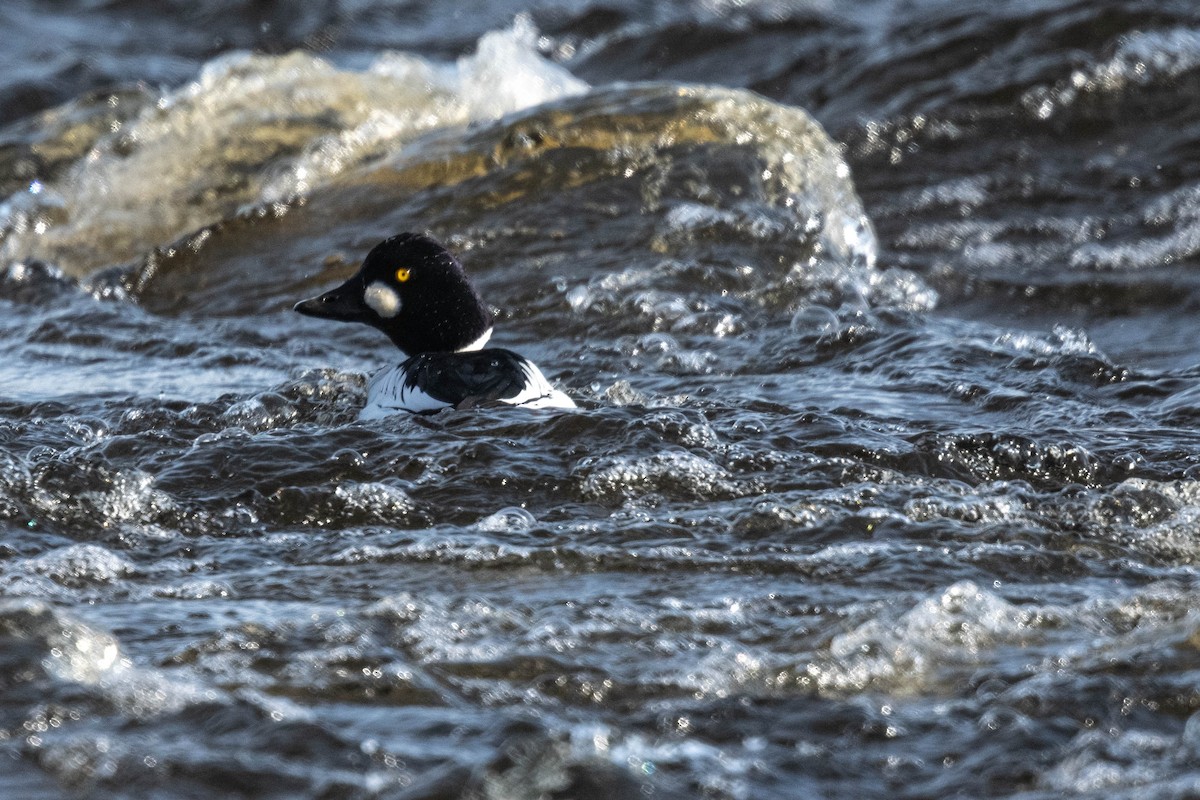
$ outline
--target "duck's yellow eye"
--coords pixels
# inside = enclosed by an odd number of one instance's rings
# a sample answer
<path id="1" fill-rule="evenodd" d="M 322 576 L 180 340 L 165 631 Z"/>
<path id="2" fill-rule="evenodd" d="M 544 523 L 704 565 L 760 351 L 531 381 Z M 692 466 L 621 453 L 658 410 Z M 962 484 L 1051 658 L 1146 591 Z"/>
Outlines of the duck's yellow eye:
<path id="1" fill-rule="evenodd" d="M 401 268 L 396 271 L 395 276 L 398 282 L 405 282 L 410 279 L 411 271 L 409 268 Z"/>

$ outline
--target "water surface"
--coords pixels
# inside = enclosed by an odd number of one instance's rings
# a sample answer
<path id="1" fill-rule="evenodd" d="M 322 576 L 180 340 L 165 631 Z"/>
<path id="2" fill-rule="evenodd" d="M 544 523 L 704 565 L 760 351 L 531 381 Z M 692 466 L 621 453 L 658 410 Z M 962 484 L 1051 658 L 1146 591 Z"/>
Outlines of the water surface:
<path id="1" fill-rule="evenodd" d="M 1186 797 L 1197 793 L 1200 468 L 1197 266 L 1200 18 L 1187 2 L 861 3 L 581 3 L 275 5 L 9 2 L 0 13 L 12 45 L 0 57 L 0 637 L 0 780 L 10 797 L 1022 797 Z M 457 251 L 499 318 L 493 342 L 528 354 L 582 406 L 572 413 L 501 408 L 357 422 L 368 373 L 399 357 L 378 333 L 301 318 L 290 305 L 344 278 L 380 238 L 405 229 L 430 231 Z"/>

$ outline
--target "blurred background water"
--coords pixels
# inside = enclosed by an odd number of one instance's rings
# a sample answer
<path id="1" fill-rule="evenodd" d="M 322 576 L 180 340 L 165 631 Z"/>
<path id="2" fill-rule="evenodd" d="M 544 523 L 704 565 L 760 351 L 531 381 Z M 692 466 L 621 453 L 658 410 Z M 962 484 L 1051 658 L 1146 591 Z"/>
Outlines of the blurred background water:
<path id="1" fill-rule="evenodd" d="M 1200 794 L 1200 537 L 1200 361 L 1194 353 L 1200 319 L 1200 13 L 1191 2 L 1027 0 L 695 1 L 150 3 L 143 0 L 11 0 L 0 12 L 0 560 L 0 796 L 23 797 L 675 798 L 1190 797 Z M 583 406 L 577 413 L 491 409 L 357 423 L 367 373 L 399 357 L 379 333 L 305 320 L 290 305 L 345 277 L 378 239 L 402 230 L 427 230 L 455 249 L 499 318 L 493 342 L 525 352 Z"/>

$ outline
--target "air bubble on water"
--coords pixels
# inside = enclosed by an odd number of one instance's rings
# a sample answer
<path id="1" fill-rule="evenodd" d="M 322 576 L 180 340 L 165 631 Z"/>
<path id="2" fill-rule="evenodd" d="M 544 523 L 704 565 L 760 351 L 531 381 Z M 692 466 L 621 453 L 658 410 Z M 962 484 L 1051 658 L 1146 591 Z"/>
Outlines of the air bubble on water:
<path id="1" fill-rule="evenodd" d="M 296 420 L 299 412 L 285 397 L 273 392 L 265 392 L 234 403 L 222 413 L 222 419 L 232 426 L 238 426 L 250 431 L 264 431 L 283 426 Z"/>
<path id="2" fill-rule="evenodd" d="M 646 405 L 649 401 L 648 395 L 634 388 L 628 380 L 619 380 L 604 389 L 602 393 L 605 401 L 615 406 Z"/>
<path id="3" fill-rule="evenodd" d="M 244 440 L 249 440 L 253 438 L 253 433 L 239 426 L 233 426 L 219 430 L 202 433 L 195 438 L 191 444 L 190 449 L 194 451 L 204 449 L 211 445 L 239 439 Z"/>
<path id="4" fill-rule="evenodd" d="M 565 296 L 566 301 L 572 311 L 579 312 L 584 312 L 592 305 L 593 301 L 592 293 L 587 285 L 579 284 L 566 291 Z"/>
<path id="5" fill-rule="evenodd" d="M 515 507 L 506 507 L 487 516 L 475 523 L 475 527 L 482 531 L 500 533 L 521 533 L 531 530 L 537 523 L 536 517 L 526 509 Z"/>
<path id="6" fill-rule="evenodd" d="M 790 328 L 793 332 L 811 335 L 822 336 L 837 330 L 841 324 L 835 312 L 823 306 L 809 305 L 798 310 L 792 317 L 790 324 Z"/>
<path id="7" fill-rule="evenodd" d="M 690 448 L 701 447 L 712 451 L 720 447 L 720 440 L 715 430 L 702 416 L 689 414 L 675 409 L 651 410 L 641 418 L 640 423 L 657 432 L 667 441 Z"/>

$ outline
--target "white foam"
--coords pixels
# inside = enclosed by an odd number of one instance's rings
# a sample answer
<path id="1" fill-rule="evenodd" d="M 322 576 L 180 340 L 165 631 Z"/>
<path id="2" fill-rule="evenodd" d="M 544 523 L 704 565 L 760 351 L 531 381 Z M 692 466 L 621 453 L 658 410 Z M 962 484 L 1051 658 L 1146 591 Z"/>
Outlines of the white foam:
<path id="1" fill-rule="evenodd" d="M 807 678 L 825 691 L 861 691 L 867 688 L 885 686 L 892 691 L 920 691 L 936 681 L 941 670 L 955 666 L 968 667 L 986 660 L 986 652 L 1002 644 L 1021 644 L 1038 636 L 1037 630 L 1052 612 L 1034 607 L 1017 606 L 969 581 L 962 581 L 920 601 L 897 618 L 875 609 L 867 620 L 857 627 L 835 637 L 830 641 L 828 659 L 816 659 L 807 666 Z"/>
<path id="2" fill-rule="evenodd" d="M 1193 773 L 1182 765 L 1194 763 L 1197 715 L 1192 715 L 1181 736 L 1154 730 L 1123 729 L 1112 726 L 1083 730 L 1065 747 L 1058 761 L 1040 777 L 1040 787 L 1058 796 L 1153 797 L 1191 797 L 1196 795 L 1197 781 Z"/>
<path id="3" fill-rule="evenodd" d="M 366 512 L 383 520 L 403 517 L 415 509 L 417 504 L 403 488 L 386 483 L 378 482 L 357 483 L 353 482 L 342 482 L 335 490 L 335 496 L 344 503 L 348 510 Z"/>
<path id="4" fill-rule="evenodd" d="M 213 598 L 228 598 L 234 596 L 234 591 L 229 583 L 221 580 L 205 579 L 188 579 L 172 585 L 158 585 L 144 594 L 149 597 L 194 600 L 199 600 Z"/>
<path id="5" fill-rule="evenodd" d="M 1019 332 L 1004 333 L 994 339 L 994 345 L 1010 350 L 1042 356 L 1069 355 L 1082 355 L 1101 356 L 1100 352 L 1082 329 L 1074 329 L 1061 325 L 1055 325 L 1050 334 L 1042 334 Z"/>
<path id="6" fill-rule="evenodd" d="M 1200 29 L 1188 28 L 1174 28 L 1163 30 L 1135 31 L 1121 37 L 1119 44 L 1112 56 L 1091 70 L 1092 79 L 1100 82 L 1106 87 L 1119 87 L 1129 83 L 1143 84 L 1177 77 L 1200 66 Z"/>
<path id="7" fill-rule="evenodd" d="M 119 579 L 137 573 L 136 565 L 106 548 L 92 544 L 77 544 L 54 550 L 28 560 L 25 565 L 35 573 L 48 577 L 60 584 L 70 586 L 113 583 Z"/>
<path id="8" fill-rule="evenodd" d="M 1082 95 L 1101 93 L 1119 93 L 1131 86 L 1142 86 L 1171 80 L 1200 67 L 1200 28 L 1173 28 L 1165 30 L 1135 31 L 1121 36 L 1108 58 L 1074 70 L 1069 77 L 1053 86 L 1038 86 L 1025 93 L 1021 103 L 1039 119 L 1049 119 L 1062 109 L 1075 104 Z"/>
<path id="9" fill-rule="evenodd" d="M 583 460 L 579 468 L 584 475 L 581 489 L 585 496 L 594 499 L 611 499 L 653 492 L 672 491 L 701 496 L 740 494 L 750 489 L 738 484 L 727 470 L 703 457 L 686 451 L 668 451 L 641 458 L 623 457 Z"/>
<path id="10" fill-rule="evenodd" d="M 84 492 L 79 497 L 93 506 L 100 516 L 99 523 L 104 526 L 125 522 L 148 522 L 160 514 L 177 509 L 176 501 L 168 494 L 155 488 L 153 476 L 140 470 L 122 471 L 113 476 L 110 491 Z"/>
<path id="11" fill-rule="evenodd" d="M 114 672 L 126 669 L 129 663 L 122 657 L 117 639 L 110 634 L 97 630 L 42 602 L 24 599 L 17 599 L 0 603 L 0 634 L 39 643 L 44 649 L 45 657 L 41 663 L 48 673 L 62 680 L 94 685 Z"/>
<path id="12" fill-rule="evenodd" d="M 56 183 L 18 194 L 0 207 L 0 228 L 12 230 L 0 247 L 0 260 L 15 261 L 30 257 L 54 260 L 76 275 L 98 266 L 120 263 L 224 217 L 249 204 L 271 203 L 310 192 L 370 154 L 394 150 L 427 131 L 489 119 L 587 89 L 587 85 L 537 53 L 537 33 L 527 19 L 519 18 L 510 29 L 484 34 L 475 53 L 447 66 L 402 53 L 385 53 L 364 71 L 344 70 L 301 51 L 282 56 L 229 53 L 207 64 L 194 82 L 163 96 L 157 104 L 99 142 Z"/>
<path id="13" fill-rule="evenodd" d="M 459 59 L 449 85 L 467 108 L 472 119 L 483 119 L 496 117 L 562 97 L 581 93 L 587 89 L 587 84 L 564 69 L 544 59 L 537 51 L 538 34 L 530 18 L 523 14 L 516 18 L 511 28 L 485 34 L 479 41 L 476 53 Z"/>
<path id="14" fill-rule="evenodd" d="M 406 592 L 380 600 L 368 610 L 370 614 L 391 619 L 405 626 L 400 638 L 425 662 L 453 661 L 488 661 L 518 649 L 534 632 L 534 618 L 531 609 L 500 605 L 481 598 L 455 598 L 441 595 L 423 594 L 418 598 Z"/>

